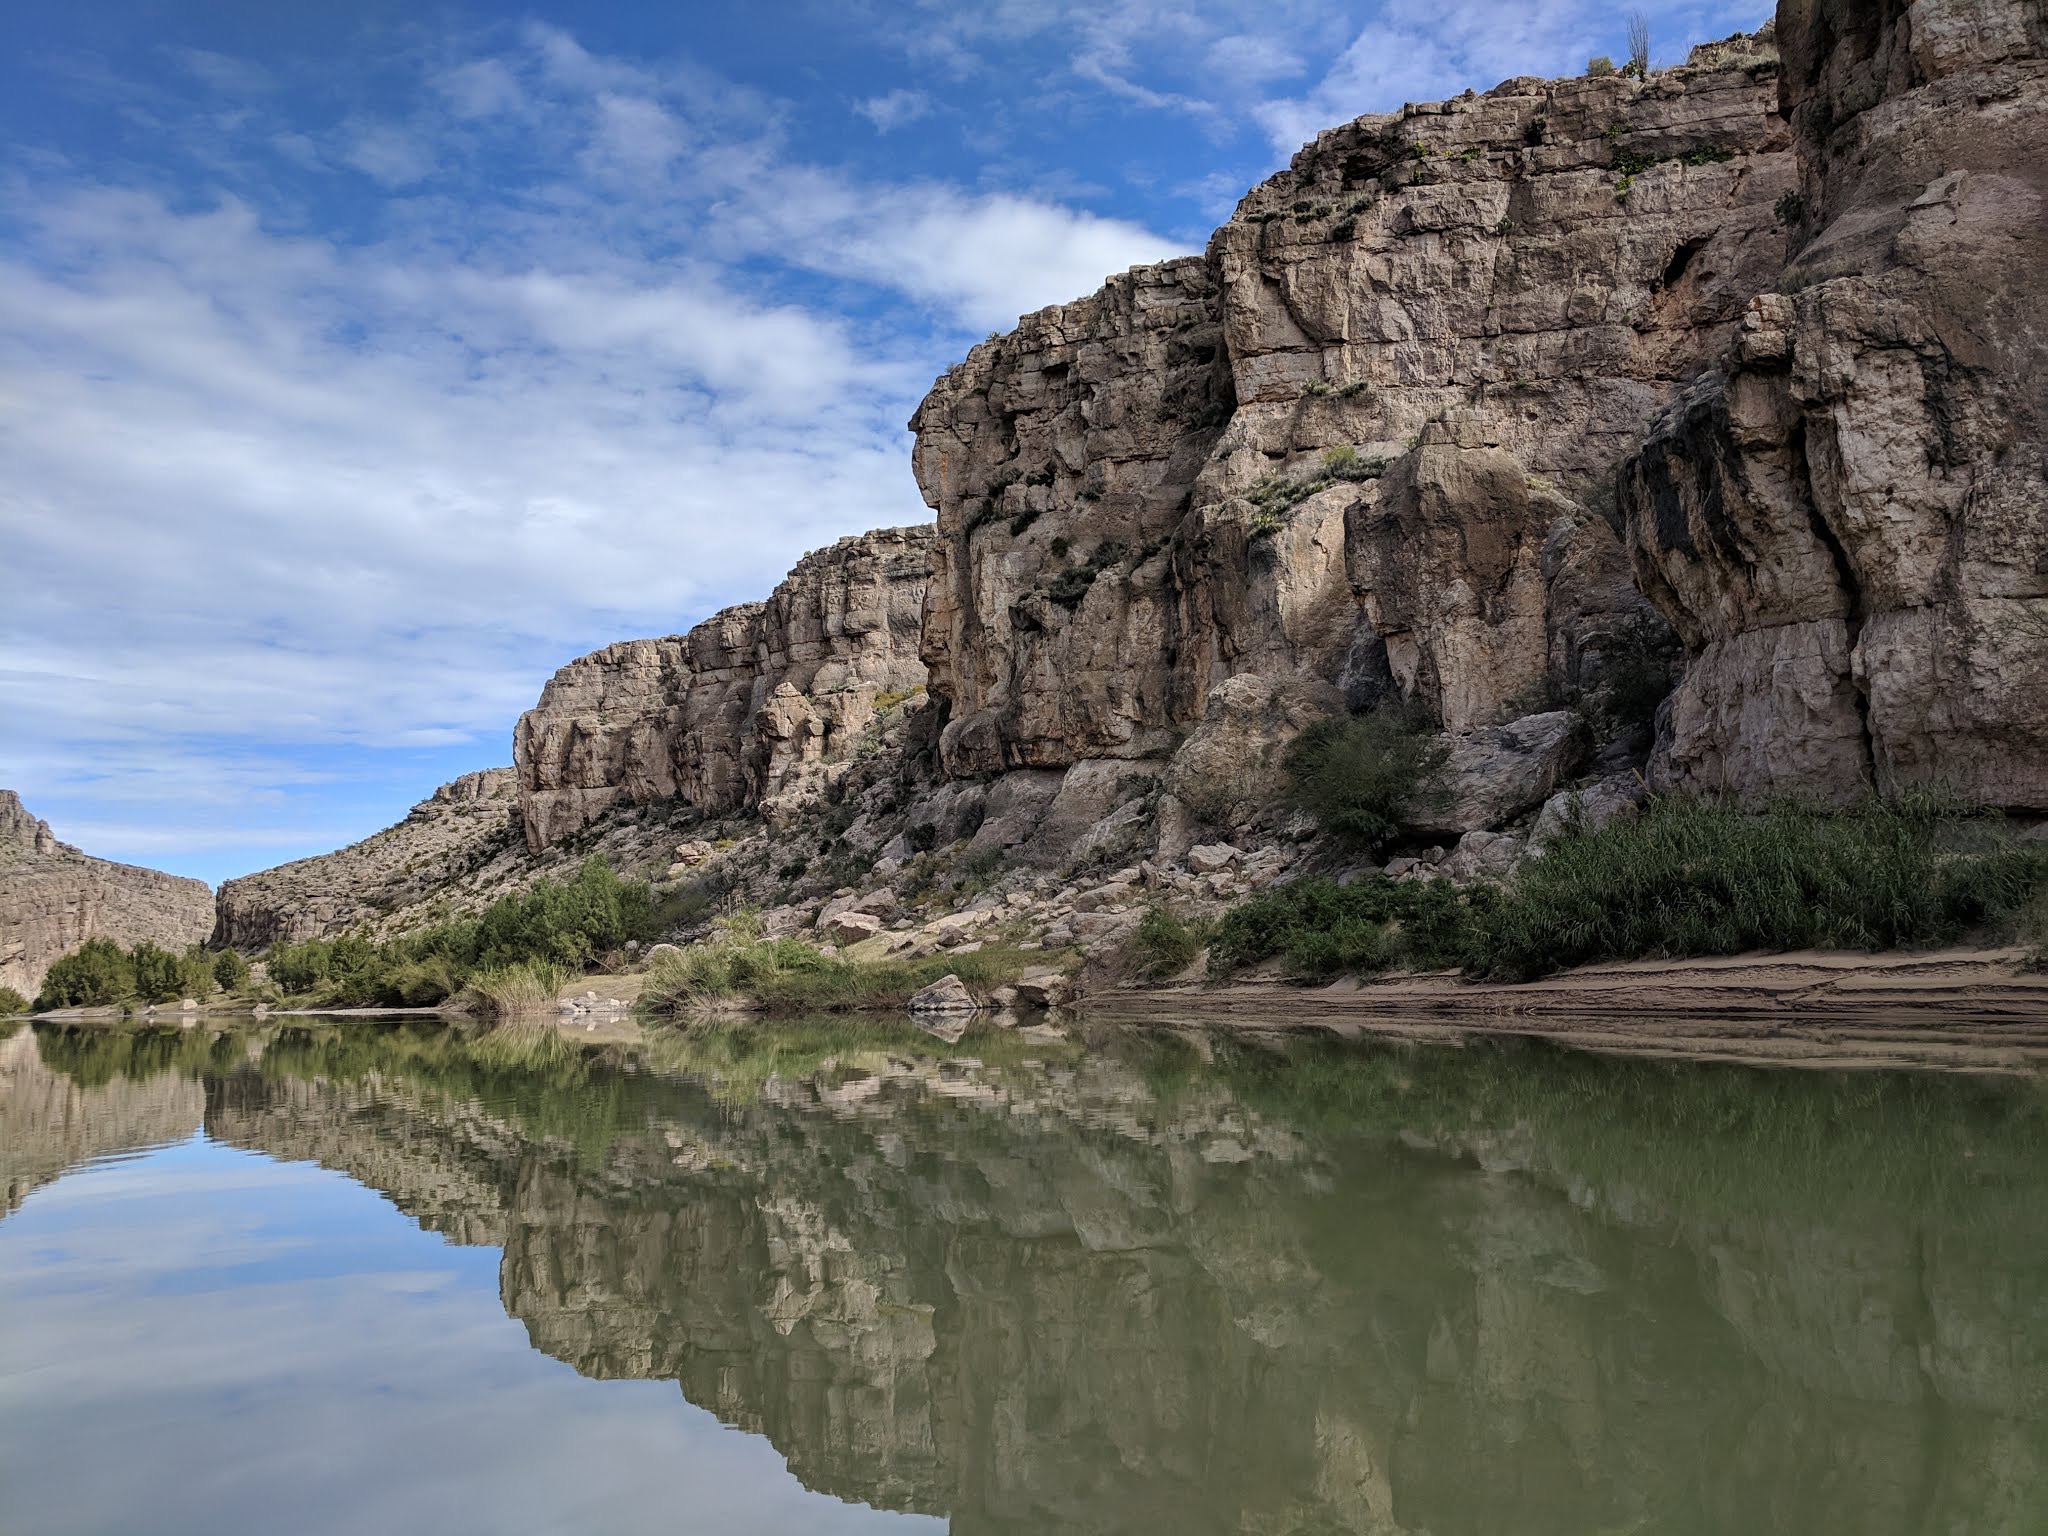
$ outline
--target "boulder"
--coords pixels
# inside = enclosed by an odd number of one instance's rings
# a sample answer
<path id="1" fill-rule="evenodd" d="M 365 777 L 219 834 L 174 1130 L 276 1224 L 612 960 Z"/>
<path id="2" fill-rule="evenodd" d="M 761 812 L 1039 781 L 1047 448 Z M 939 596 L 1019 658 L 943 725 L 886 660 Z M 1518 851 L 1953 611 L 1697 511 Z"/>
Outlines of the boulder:
<path id="1" fill-rule="evenodd" d="M 1445 794 L 1440 804 L 1425 806 L 1414 822 L 1418 831 L 1445 834 L 1494 829 L 1540 806 L 1577 762 L 1585 747 L 1585 726 L 1579 715 L 1569 711 L 1550 711 L 1450 739 L 1445 776 Z"/>
<path id="2" fill-rule="evenodd" d="M 1238 864 L 1242 858 L 1241 851 L 1234 846 L 1219 843 L 1197 845 L 1190 849 L 1187 856 L 1187 863 L 1190 869 L 1203 874 L 1215 874 Z"/>
<path id="3" fill-rule="evenodd" d="M 1625 773 L 1554 795 L 1545 802 L 1530 831 L 1527 848 L 1534 855 L 1570 830 L 1596 831 L 1616 820 L 1634 814 L 1648 796 L 1640 777 Z"/>
<path id="4" fill-rule="evenodd" d="M 835 915 L 823 926 L 831 938 L 841 945 L 853 945 L 883 932 L 883 923 L 877 916 L 847 909 Z"/>
<path id="5" fill-rule="evenodd" d="M 1457 845 L 1437 868 L 1439 873 L 1461 882 L 1483 879 L 1500 879 L 1507 875 L 1522 852 L 1524 840 L 1511 834 L 1475 830 L 1464 835 Z"/>
<path id="6" fill-rule="evenodd" d="M 981 1006 L 958 976 L 950 973 L 915 993 L 908 1001 L 908 1010 L 913 1014 L 938 1015 L 967 1014 L 979 1011 Z"/>

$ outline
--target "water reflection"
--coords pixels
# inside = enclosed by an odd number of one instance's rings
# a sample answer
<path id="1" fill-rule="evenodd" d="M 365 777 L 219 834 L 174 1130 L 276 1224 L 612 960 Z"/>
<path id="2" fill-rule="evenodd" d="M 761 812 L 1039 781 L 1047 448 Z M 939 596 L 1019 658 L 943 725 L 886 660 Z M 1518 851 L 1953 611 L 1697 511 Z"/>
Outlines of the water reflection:
<path id="1" fill-rule="evenodd" d="M 906 1027 L 731 1027 L 596 1048 L 545 1031 L 463 1035 L 417 1024 L 146 1033 L 45 1029 L 0 1041 L 0 1129 L 10 1189 L 24 1189 L 84 1156 L 200 1125 L 211 1142 L 348 1172 L 454 1243 L 500 1248 L 499 1298 L 535 1347 L 591 1378 L 675 1381 L 688 1401 L 773 1444 L 805 1486 L 845 1500 L 948 1517 L 955 1532 L 2028 1532 L 2048 1505 L 2048 1117 L 2034 1081 L 1767 1073 L 1581 1057 L 1531 1046 L 1415 1050 L 1106 1033 L 1089 1048 L 978 1031 L 950 1050 Z"/>

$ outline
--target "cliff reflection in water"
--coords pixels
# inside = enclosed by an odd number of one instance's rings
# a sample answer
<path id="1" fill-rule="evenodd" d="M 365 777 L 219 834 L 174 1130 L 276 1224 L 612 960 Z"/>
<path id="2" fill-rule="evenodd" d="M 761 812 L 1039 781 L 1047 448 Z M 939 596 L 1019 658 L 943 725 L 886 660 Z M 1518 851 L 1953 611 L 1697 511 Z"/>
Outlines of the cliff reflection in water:
<path id="1" fill-rule="evenodd" d="M 1897 1532 L 2034 1530 L 2048 1499 L 2048 1114 L 2035 1081 L 1769 1073 L 1581 1057 L 1531 1046 L 1420 1050 L 1109 1035 L 1088 1049 L 975 1033 L 951 1054 L 893 1027 L 727 1028 L 632 1048 L 588 1049 L 548 1034 L 470 1039 L 436 1028 L 349 1025 L 175 1038 L 39 1029 L 40 1061 L 86 1091 L 166 1103 L 165 1077 L 203 1086 L 205 1130 L 217 1140 L 347 1171 L 455 1242 L 502 1246 L 501 1299 L 539 1348 L 590 1376 L 674 1379 L 690 1400 L 773 1442 L 808 1486 L 853 1500 L 949 1516 L 955 1531 Z"/>

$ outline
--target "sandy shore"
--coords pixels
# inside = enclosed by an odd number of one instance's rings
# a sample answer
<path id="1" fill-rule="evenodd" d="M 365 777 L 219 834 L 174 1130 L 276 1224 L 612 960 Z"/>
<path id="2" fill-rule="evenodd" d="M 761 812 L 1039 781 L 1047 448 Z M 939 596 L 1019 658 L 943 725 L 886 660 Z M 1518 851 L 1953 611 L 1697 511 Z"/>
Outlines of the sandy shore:
<path id="1" fill-rule="evenodd" d="M 1646 1055 L 1821 1067 L 1939 1067 L 1954 1070 L 2024 1070 L 2048 1064 L 2048 973 L 2026 971 L 2024 951 L 2005 949 L 1874 955 L 1818 952 L 1603 964 L 1520 985 L 1464 983 L 1446 973 L 1303 988 L 1274 981 L 1107 992 L 1089 999 L 1089 1013 L 1148 1022 L 1331 1030 L 1339 1033 L 1444 1040 L 1479 1034 L 1535 1035 L 1582 1048 Z"/>

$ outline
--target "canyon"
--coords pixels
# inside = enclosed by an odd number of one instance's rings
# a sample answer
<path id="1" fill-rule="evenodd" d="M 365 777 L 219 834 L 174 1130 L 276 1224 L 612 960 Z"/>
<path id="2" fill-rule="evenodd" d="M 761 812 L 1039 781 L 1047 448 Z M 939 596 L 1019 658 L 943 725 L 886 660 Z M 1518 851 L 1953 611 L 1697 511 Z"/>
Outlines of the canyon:
<path id="1" fill-rule="evenodd" d="M 406 834 L 409 885 L 371 891 L 356 859 L 228 883 L 220 936 L 241 944 L 475 903 L 592 851 L 657 879 L 718 879 L 761 903 L 816 912 L 833 893 L 891 883 L 913 859 L 951 856 L 1226 896 L 1188 863 L 1193 848 L 1225 846 L 1273 879 L 1299 858 L 1303 832 L 1278 806 L 1280 752 L 1313 719 L 1398 704 L 1443 732 L 1454 792 L 1413 853 L 1468 869 L 1506 867 L 1566 792 L 1620 808 L 1650 789 L 1751 797 L 1794 790 L 1836 801 L 1934 783 L 2027 821 L 2048 816 L 2048 461 L 2043 409 L 2048 39 L 2038 7 L 2016 0 L 1873 6 L 1788 0 L 1763 32 L 1701 46 L 1677 69 L 1504 84 L 1330 128 L 1246 197 L 1201 253 L 1130 271 L 971 349 L 917 408 L 911 466 L 935 523 L 862 535 L 806 557 L 766 602 L 727 610 L 682 636 L 618 643 L 564 666 L 515 730 L 511 775 L 520 842 L 479 852 Z"/>

